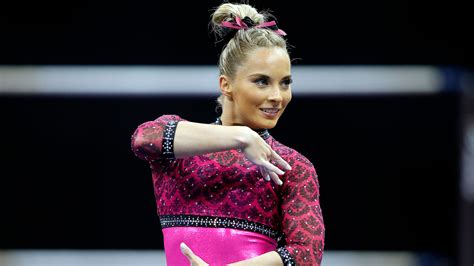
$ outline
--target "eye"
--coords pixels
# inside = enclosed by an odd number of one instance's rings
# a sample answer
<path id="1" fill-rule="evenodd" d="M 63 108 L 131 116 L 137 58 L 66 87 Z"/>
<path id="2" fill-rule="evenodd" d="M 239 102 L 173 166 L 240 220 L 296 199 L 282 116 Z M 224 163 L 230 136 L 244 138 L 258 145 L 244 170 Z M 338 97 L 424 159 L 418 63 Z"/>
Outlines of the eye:
<path id="1" fill-rule="evenodd" d="M 282 81 L 282 82 L 285 87 L 289 87 L 290 85 L 293 81 L 291 78 L 289 78 Z"/>
<path id="2" fill-rule="evenodd" d="M 263 77 L 261 78 L 259 78 L 255 80 L 254 79 L 254 83 L 259 87 L 263 87 L 267 85 L 268 85 L 268 79 Z"/>

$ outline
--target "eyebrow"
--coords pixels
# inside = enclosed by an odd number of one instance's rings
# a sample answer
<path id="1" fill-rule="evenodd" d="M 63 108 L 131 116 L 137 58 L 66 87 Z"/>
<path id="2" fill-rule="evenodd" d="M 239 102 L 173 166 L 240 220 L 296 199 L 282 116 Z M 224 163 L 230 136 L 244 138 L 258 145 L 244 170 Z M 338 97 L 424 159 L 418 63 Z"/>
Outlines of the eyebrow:
<path id="1" fill-rule="evenodd" d="M 267 75 L 259 73 L 254 73 L 256 74 L 249 75 L 249 77 L 257 77 L 255 76 L 264 77 L 269 79 L 271 78 Z M 289 79 L 293 76 L 289 75 L 288 75 L 284 77 L 283 76 L 282 80 L 287 79 Z"/>

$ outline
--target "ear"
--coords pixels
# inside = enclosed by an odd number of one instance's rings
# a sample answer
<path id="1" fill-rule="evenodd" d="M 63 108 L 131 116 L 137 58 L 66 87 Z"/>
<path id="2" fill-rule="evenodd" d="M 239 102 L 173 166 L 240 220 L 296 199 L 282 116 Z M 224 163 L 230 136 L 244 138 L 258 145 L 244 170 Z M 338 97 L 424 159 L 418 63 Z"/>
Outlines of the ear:
<path id="1" fill-rule="evenodd" d="M 220 75 L 219 78 L 219 84 L 220 90 L 222 94 L 223 95 L 232 99 L 232 90 L 231 81 L 229 77 L 225 75 Z"/>

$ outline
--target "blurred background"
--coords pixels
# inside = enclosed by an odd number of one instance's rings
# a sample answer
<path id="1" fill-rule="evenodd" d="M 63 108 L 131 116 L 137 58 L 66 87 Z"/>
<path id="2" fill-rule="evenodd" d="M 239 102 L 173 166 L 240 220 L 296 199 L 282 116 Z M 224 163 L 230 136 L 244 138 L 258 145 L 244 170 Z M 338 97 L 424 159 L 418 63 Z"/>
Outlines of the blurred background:
<path id="1" fill-rule="evenodd" d="M 218 52 L 208 26 L 211 11 L 222 1 L 163 2 L 127 1 L 3 1 L 0 8 L 0 201 L 0 266 L 47 265 L 165 265 L 161 230 L 153 193 L 150 168 L 130 151 L 130 137 L 139 124 L 165 114 L 177 114 L 190 121 L 208 123 L 215 121 L 215 100 L 218 96 L 217 77 Z M 249 1 L 259 10 L 270 9 L 277 19 L 279 27 L 287 32 L 293 60 L 293 100 L 271 134 L 281 142 L 299 151 L 313 162 L 319 174 L 321 202 L 326 228 L 325 265 L 474 265 L 474 97 L 472 24 L 467 3 L 457 1 L 435 2 L 391 1 L 372 2 Z"/>

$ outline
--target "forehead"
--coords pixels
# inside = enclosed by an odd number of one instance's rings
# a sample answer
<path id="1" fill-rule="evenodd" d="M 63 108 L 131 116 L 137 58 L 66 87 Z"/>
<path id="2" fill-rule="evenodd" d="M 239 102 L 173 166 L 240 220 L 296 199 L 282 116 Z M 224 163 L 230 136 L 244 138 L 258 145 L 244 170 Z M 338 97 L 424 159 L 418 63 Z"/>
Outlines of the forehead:
<path id="1" fill-rule="evenodd" d="M 237 75 L 251 75 L 255 73 L 259 73 L 264 74 L 269 76 L 273 76 L 277 75 L 286 76 L 291 74 L 291 65 L 290 60 L 288 54 L 285 49 L 277 47 L 261 47 L 256 49 L 249 53 L 246 59 L 240 67 L 238 68 Z"/>

